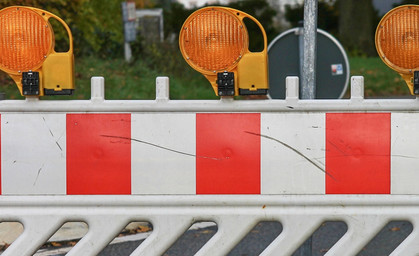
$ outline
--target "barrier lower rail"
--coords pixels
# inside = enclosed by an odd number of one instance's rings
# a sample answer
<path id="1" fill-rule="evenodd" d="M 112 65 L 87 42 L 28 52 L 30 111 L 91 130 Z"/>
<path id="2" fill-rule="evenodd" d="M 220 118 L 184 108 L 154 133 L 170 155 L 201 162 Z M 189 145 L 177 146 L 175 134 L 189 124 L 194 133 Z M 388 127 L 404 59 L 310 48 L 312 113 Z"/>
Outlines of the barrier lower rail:
<path id="1" fill-rule="evenodd" d="M 90 228 L 85 237 L 66 255 L 96 255 L 131 221 L 140 219 L 153 223 L 153 233 L 130 255 L 162 255 L 195 221 L 214 221 L 218 226 L 217 234 L 195 255 L 226 255 L 259 221 L 278 221 L 283 225 L 283 231 L 264 251 L 261 255 L 290 255 L 325 221 L 337 220 L 345 222 L 349 228 L 347 232 L 325 255 L 355 255 L 391 220 L 406 220 L 417 226 L 419 219 L 419 197 L 415 195 L 406 196 L 382 195 L 330 195 L 324 196 L 302 195 L 272 196 L 215 195 L 200 195 L 196 196 L 70 196 L 1 197 L 1 221 L 19 221 L 24 225 L 25 231 L 6 251 L 3 255 L 32 255 L 65 221 L 85 221 Z M 407 238 L 391 255 L 416 255 L 418 247 L 418 232 L 416 228 Z"/>

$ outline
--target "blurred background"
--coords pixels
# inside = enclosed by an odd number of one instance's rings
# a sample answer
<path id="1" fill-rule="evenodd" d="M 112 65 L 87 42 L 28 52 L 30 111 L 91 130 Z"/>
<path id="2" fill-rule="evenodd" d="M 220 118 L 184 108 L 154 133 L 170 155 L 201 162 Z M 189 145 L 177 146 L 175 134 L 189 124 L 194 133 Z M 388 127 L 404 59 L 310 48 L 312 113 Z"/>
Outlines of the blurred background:
<path id="1" fill-rule="evenodd" d="M 256 17 L 264 27 L 268 37 L 268 43 L 283 31 L 296 26 L 303 18 L 303 0 L 133 0 L 137 10 L 144 10 L 161 8 L 163 12 L 163 38 L 158 28 L 153 27 L 156 23 L 155 18 L 146 16 L 136 20 L 137 34 L 136 40 L 129 43 L 132 50 L 132 59 L 128 63 L 124 58 L 124 36 L 121 4 L 122 0 L 53 0 L 49 1 L 39 0 L 0 0 L 0 9 L 10 6 L 17 5 L 37 7 L 55 14 L 63 19 L 72 30 L 74 41 L 76 90 L 73 96 L 45 97 L 47 99 L 90 99 L 90 76 L 105 76 L 106 99 L 155 99 L 155 77 L 160 76 L 170 76 L 170 94 L 172 99 L 217 99 L 208 82 L 202 75 L 191 68 L 183 59 L 178 47 L 178 34 L 183 23 L 189 15 L 197 9 L 209 5 L 220 5 L 239 9 Z M 375 29 L 382 16 L 393 7 L 405 4 L 419 4 L 418 0 L 318 0 L 318 27 L 328 32 L 338 39 L 348 54 L 352 75 L 361 75 L 365 77 L 365 97 L 388 97 L 409 95 L 408 89 L 401 77 L 382 62 L 377 55 L 374 41 Z M 21 97 L 13 81 L 5 73 L 0 71 L 0 92 L 6 93 L 6 99 L 20 99 Z M 49 19 L 55 31 L 56 51 L 67 51 L 68 41 L 65 30 L 57 21 Z M 250 45 L 259 45 L 263 42 L 261 37 L 252 37 L 253 30 L 259 29 L 251 24 L 248 27 L 251 41 Z"/>

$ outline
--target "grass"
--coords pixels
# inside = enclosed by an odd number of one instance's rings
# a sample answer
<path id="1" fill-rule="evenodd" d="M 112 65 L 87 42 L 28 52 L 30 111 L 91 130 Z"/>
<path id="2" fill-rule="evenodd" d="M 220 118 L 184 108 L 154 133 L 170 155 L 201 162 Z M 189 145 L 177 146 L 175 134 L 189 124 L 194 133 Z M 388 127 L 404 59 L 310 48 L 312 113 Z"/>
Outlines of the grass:
<path id="1" fill-rule="evenodd" d="M 105 99 L 155 99 L 155 81 L 157 76 L 168 76 L 170 80 L 170 97 L 173 99 L 213 98 L 213 90 L 206 85 L 207 82 L 205 78 L 190 68 L 185 65 L 185 73 L 181 76 L 175 76 L 167 72 L 159 72 L 148 67 L 145 63 L 138 61 L 131 63 L 126 63 L 123 59 L 107 60 L 102 60 L 91 57 L 76 61 L 80 65 L 76 69 L 76 75 L 81 78 L 77 80 L 76 85 L 82 88 L 83 94 L 75 95 L 86 100 L 90 97 L 90 76 L 101 76 L 105 77 Z"/>
<path id="2" fill-rule="evenodd" d="M 353 57 L 349 59 L 351 71 L 351 76 L 364 76 L 365 97 L 381 97 L 400 96 L 411 95 L 406 84 L 399 74 L 388 67 L 383 63 L 379 57 L 372 58 L 358 57 Z"/>
<path id="3" fill-rule="evenodd" d="M 92 76 L 101 76 L 105 77 L 105 98 L 110 100 L 119 99 L 155 99 L 155 80 L 157 76 L 169 76 L 170 80 L 170 95 L 171 99 L 217 99 L 213 91 L 206 78 L 188 66 L 184 60 L 178 55 L 174 54 L 172 62 L 167 64 L 176 66 L 174 71 L 164 71 L 169 68 L 154 65 L 154 69 L 150 63 L 146 63 L 140 59 L 132 63 L 127 63 L 122 59 L 113 59 L 105 60 L 93 57 L 76 58 L 76 70 L 75 77 L 76 89 L 74 95 L 70 96 L 52 96 L 42 97 L 45 99 L 90 99 L 90 80 Z M 384 97 L 409 95 L 408 89 L 405 83 L 397 73 L 389 68 L 378 58 L 350 57 L 351 75 L 361 75 L 365 77 L 365 97 Z M 4 73 L 0 71 L 0 92 L 6 93 L 6 99 L 24 99 L 20 95 L 13 81 Z M 169 62 L 166 57 L 165 62 Z"/>
<path id="4" fill-rule="evenodd" d="M 151 69 L 145 63 L 138 61 L 131 63 L 127 63 L 122 59 L 115 59 L 105 60 L 92 57 L 76 58 L 75 69 L 75 84 L 76 88 L 73 96 L 46 96 L 41 98 L 46 99 L 63 100 L 90 99 L 90 80 L 92 76 L 101 76 L 105 77 L 105 98 L 110 100 L 121 99 L 155 99 L 155 81 L 157 76 L 169 76 L 170 82 L 170 95 L 171 99 L 216 99 L 212 89 L 207 82 L 206 78 L 196 72 L 185 64 L 181 63 L 178 65 L 186 65 L 182 75 L 176 76 L 170 73 Z M 0 72 L 0 92 L 6 93 L 6 99 L 24 99 L 19 93 L 17 88 L 12 79 L 9 78 L 7 74 Z"/>

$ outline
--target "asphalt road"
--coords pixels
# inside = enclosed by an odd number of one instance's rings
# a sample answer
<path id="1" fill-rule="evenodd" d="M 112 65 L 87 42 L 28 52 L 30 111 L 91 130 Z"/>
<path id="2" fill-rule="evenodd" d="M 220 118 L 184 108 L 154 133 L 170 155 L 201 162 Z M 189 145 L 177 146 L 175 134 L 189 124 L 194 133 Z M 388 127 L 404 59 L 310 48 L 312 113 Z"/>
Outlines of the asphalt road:
<path id="1" fill-rule="evenodd" d="M 385 226 L 378 234 L 358 255 L 361 256 L 379 256 L 388 255 L 409 235 L 412 230 L 412 225 L 408 222 L 394 221 Z M 249 256 L 258 255 L 282 232 L 282 226 L 276 222 L 265 222 L 257 225 L 227 256 Z M 192 256 L 217 232 L 217 227 L 213 226 L 205 228 L 186 232 L 163 256 Z M 346 223 L 341 222 L 326 222 L 312 235 L 312 256 L 318 256 L 323 255 L 343 236 L 347 229 Z M 135 241 L 116 244 L 107 246 L 98 256 L 110 256 L 129 255 L 143 241 Z M 301 256 L 301 252 L 297 250 L 292 256 Z"/>

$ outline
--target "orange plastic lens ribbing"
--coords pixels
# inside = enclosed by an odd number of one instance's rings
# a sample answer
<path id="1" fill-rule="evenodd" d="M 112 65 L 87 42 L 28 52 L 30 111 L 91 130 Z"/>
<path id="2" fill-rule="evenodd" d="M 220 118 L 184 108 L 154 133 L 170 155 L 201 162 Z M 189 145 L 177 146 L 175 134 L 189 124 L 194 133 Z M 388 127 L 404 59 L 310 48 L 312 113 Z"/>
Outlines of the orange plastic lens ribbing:
<path id="1" fill-rule="evenodd" d="M 378 26 L 376 39 L 377 49 L 383 60 L 392 68 L 400 72 L 406 73 L 410 70 L 419 68 L 419 6 L 403 6 L 392 11 L 385 16 Z"/>
<path id="2" fill-rule="evenodd" d="M 14 7 L 12 8 L 7 8 L 0 11 L 0 69 L 10 73 L 16 73 L 19 71 L 35 70 L 40 67 L 51 50 L 53 42 L 53 32 L 47 21 L 43 19 L 41 15 L 27 8 L 21 7 Z"/>
<path id="3" fill-rule="evenodd" d="M 248 37 L 247 32 L 239 19 L 229 12 L 219 10 L 213 8 L 201 10 L 197 12 L 186 21 L 181 32 L 180 41 L 182 52 L 186 60 L 196 67 L 204 70 L 208 72 L 219 71 L 223 71 L 236 64 L 243 54 L 247 46 Z"/>

